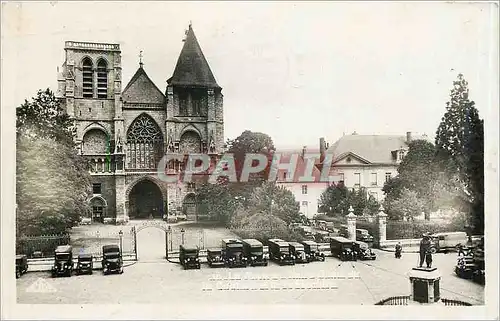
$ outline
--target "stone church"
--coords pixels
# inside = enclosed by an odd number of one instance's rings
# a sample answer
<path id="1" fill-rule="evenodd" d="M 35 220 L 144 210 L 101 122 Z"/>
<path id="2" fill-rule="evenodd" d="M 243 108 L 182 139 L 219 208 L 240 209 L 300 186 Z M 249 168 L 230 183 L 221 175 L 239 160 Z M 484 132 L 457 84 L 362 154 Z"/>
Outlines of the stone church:
<path id="1" fill-rule="evenodd" d="M 219 159 L 224 147 L 223 96 L 190 24 L 173 75 L 168 79 L 165 91 L 160 90 L 151 80 L 140 61 L 139 68 L 122 91 L 122 73 L 120 45 L 116 44 L 69 41 L 65 42 L 65 61 L 59 74 L 57 96 L 63 106 L 74 120 L 77 130 L 76 139 L 79 152 L 90 160 L 93 195 L 89 200 L 92 210 L 92 220 L 104 222 L 114 219 L 118 222 L 144 218 L 164 218 L 168 215 L 184 214 L 193 221 L 197 218 L 195 189 L 198 181 L 169 183 L 159 179 L 157 166 L 164 154 L 186 155 L 192 153 L 207 153 L 214 164 Z M 165 170 L 166 175 L 179 175 L 184 169 L 185 161 L 169 161 Z M 201 183 L 207 175 L 195 175 Z"/>

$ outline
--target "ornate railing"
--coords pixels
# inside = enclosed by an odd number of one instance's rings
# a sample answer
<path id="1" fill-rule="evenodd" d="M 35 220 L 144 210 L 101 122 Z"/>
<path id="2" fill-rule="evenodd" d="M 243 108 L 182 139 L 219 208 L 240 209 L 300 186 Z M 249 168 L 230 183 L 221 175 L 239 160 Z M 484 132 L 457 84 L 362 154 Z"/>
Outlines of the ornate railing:
<path id="1" fill-rule="evenodd" d="M 28 258 L 38 258 L 53 257 L 54 251 L 57 246 L 62 245 L 66 245 L 70 244 L 70 234 L 61 234 L 59 235 L 52 235 L 30 236 L 20 236 L 16 241 L 16 254 L 24 254 L 28 256 Z"/>
<path id="2" fill-rule="evenodd" d="M 75 48 L 99 50 L 120 50 L 120 45 L 118 44 L 99 43 L 85 42 L 69 41 L 66 41 L 65 46 L 68 48 Z"/>
<path id="3" fill-rule="evenodd" d="M 441 300 L 445 305 L 446 306 L 473 306 L 473 304 L 466 302 L 458 300 L 448 299 L 442 298 Z"/>
<path id="4" fill-rule="evenodd" d="M 376 305 L 407 305 L 409 304 L 410 296 L 408 295 L 406 296 L 396 296 L 390 297 L 386 299 L 380 301 L 375 304 Z"/>

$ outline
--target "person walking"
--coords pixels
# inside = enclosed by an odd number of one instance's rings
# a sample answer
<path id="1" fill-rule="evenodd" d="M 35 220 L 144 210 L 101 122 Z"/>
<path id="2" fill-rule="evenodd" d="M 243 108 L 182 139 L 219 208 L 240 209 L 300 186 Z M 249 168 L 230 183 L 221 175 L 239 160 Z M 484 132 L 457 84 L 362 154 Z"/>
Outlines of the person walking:
<path id="1" fill-rule="evenodd" d="M 402 246 L 400 242 L 398 242 L 395 247 L 395 257 L 399 259 L 400 257 L 401 259 L 402 250 Z"/>

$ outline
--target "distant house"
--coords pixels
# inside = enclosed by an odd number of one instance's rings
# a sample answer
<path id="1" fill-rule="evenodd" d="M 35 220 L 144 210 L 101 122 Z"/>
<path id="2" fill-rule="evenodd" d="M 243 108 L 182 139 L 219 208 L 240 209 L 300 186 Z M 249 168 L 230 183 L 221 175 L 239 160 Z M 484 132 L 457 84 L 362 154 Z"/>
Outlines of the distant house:
<path id="1" fill-rule="evenodd" d="M 430 140 L 426 135 L 413 137 L 411 132 L 407 132 L 406 135 L 359 135 L 355 133 L 348 135 L 344 135 L 328 148 L 325 148 L 324 140 L 320 140 L 320 149 L 325 150 L 323 157 L 322 155 L 323 162 L 320 167 L 326 165 L 326 159 L 331 158 L 330 177 L 333 177 L 330 183 L 337 183 L 342 181 L 344 185 L 349 189 L 366 188 L 368 194 L 373 196 L 380 202 L 384 196 L 382 189 L 386 181 L 397 175 L 397 168 L 400 163 L 408 151 L 408 145 L 410 141 L 418 139 Z"/>
<path id="2" fill-rule="evenodd" d="M 308 218 L 311 218 L 318 213 L 318 202 L 321 195 L 329 185 L 328 181 L 321 181 L 320 177 L 321 175 L 320 171 L 315 164 L 308 165 L 309 162 L 314 162 L 314 160 L 310 160 L 305 157 L 305 148 L 301 151 L 298 150 L 294 151 L 276 151 L 277 154 L 281 154 L 279 163 L 282 165 L 291 164 L 296 158 L 296 163 L 294 167 L 294 171 L 284 168 L 280 168 L 277 173 L 276 184 L 285 188 L 292 192 L 300 207 L 300 212 Z M 313 153 L 313 151 L 308 150 L 307 153 Z"/>

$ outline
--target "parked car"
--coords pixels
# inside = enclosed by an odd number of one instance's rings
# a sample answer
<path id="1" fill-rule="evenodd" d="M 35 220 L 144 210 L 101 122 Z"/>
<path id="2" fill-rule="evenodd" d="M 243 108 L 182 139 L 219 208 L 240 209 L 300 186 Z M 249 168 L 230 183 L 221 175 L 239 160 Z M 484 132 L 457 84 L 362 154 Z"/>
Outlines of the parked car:
<path id="1" fill-rule="evenodd" d="M 89 254 L 79 254 L 77 263 L 76 272 L 78 274 L 87 274 L 85 273 L 92 274 L 93 272 L 93 259 L 94 259 L 93 255 Z"/>
<path id="2" fill-rule="evenodd" d="M 189 247 L 182 245 L 180 245 L 179 250 L 180 250 L 179 255 L 179 259 L 181 264 L 185 270 L 188 269 L 192 268 L 196 269 L 200 269 L 201 266 L 199 258 L 199 248 L 197 247 Z"/>
<path id="3" fill-rule="evenodd" d="M 236 267 L 246 267 L 247 263 L 247 259 L 244 255 L 243 250 L 243 245 L 242 241 L 235 239 L 222 239 L 222 253 L 226 266 L 231 268 Z"/>
<path id="4" fill-rule="evenodd" d="M 358 260 L 353 250 L 354 245 L 353 241 L 350 240 L 343 237 L 332 237 L 330 240 L 330 247 L 332 256 L 337 257 L 341 259 L 341 261 L 353 261 Z"/>
<path id="5" fill-rule="evenodd" d="M 370 243 L 373 242 L 374 237 L 370 235 L 367 229 L 356 229 L 356 240 L 359 241 Z"/>
<path id="6" fill-rule="evenodd" d="M 295 265 L 295 258 L 290 252 L 290 248 L 289 243 L 283 240 L 279 239 L 270 239 L 268 242 L 270 259 L 276 262 L 281 265 Z"/>
<path id="7" fill-rule="evenodd" d="M 102 249 L 103 256 L 102 261 L 103 272 L 105 275 L 111 273 L 118 273 L 122 274 L 124 271 L 123 267 L 123 263 L 121 253 L 119 246 L 112 244 L 114 245 L 104 245 Z"/>
<path id="8" fill-rule="evenodd" d="M 222 254 L 222 253 L 221 249 L 207 249 L 207 261 L 209 266 L 212 267 L 224 266 L 225 264 Z"/>
<path id="9" fill-rule="evenodd" d="M 16 255 L 16 278 L 18 278 L 20 277 L 27 272 L 28 268 L 28 264 L 27 257 L 26 255 Z"/>
<path id="10" fill-rule="evenodd" d="M 268 266 L 268 258 L 264 254 L 263 244 L 259 241 L 255 239 L 242 239 L 244 255 L 247 259 L 248 264 L 252 266 Z"/>
<path id="11" fill-rule="evenodd" d="M 325 254 L 320 251 L 318 243 L 317 243 L 313 241 L 303 241 L 302 243 L 304 246 L 304 250 L 307 255 L 308 253 L 308 258 L 310 262 L 315 261 L 325 261 Z"/>
<path id="12" fill-rule="evenodd" d="M 54 252 L 54 264 L 51 270 L 52 277 L 55 277 L 63 275 L 69 277 L 71 276 L 73 269 L 73 265 L 72 246 L 68 245 L 57 246 Z"/>
<path id="13" fill-rule="evenodd" d="M 367 243 L 360 241 L 356 241 L 355 240 L 353 249 L 356 254 L 358 260 L 374 260 L 376 259 L 376 255 L 372 250 Z"/>
<path id="14" fill-rule="evenodd" d="M 338 235 L 341 237 L 347 238 L 349 237 L 348 233 L 348 229 L 347 225 L 343 225 L 345 224 L 341 225 L 339 230 Z"/>
<path id="15" fill-rule="evenodd" d="M 310 262 L 309 257 L 309 255 L 305 252 L 304 245 L 300 243 L 296 242 L 289 242 L 290 252 L 290 253 L 294 258 L 295 256 L 295 263 L 308 263 Z"/>
<path id="16" fill-rule="evenodd" d="M 432 243 L 431 248 L 431 253 L 442 252 L 446 252 L 452 250 L 459 250 L 460 246 L 466 246 L 468 239 L 466 232 L 445 232 L 443 233 L 436 233 L 431 235 L 431 239 Z"/>

